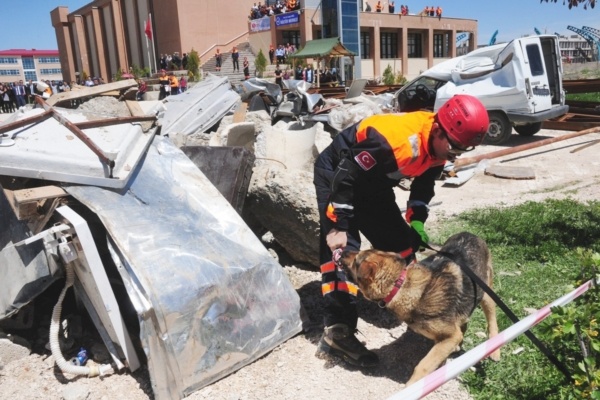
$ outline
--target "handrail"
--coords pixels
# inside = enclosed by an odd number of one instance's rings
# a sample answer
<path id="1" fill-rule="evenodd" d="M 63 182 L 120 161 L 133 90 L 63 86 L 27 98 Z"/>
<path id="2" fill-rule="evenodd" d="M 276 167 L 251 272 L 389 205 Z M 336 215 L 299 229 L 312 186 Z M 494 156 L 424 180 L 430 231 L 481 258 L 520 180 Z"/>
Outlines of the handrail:
<path id="1" fill-rule="evenodd" d="M 214 44 L 205 51 L 199 55 L 199 58 L 202 59 L 202 57 L 210 52 L 215 48 L 219 46 L 220 47 L 224 47 L 229 45 L 233 42 L 241 38 L 241 37 L 249 35 L 249 31 L 245 31 L 235 37 L 228 42 L 223 44 L 214 43 L 216 44 Z"/>

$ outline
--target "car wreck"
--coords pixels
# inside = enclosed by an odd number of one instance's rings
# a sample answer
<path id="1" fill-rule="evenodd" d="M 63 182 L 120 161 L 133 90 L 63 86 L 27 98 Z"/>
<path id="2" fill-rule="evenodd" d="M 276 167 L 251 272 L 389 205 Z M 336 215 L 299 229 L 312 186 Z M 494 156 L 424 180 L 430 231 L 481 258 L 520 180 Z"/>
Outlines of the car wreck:
<path id="1" fill-rule="evenodd" d="M 443 62 L 427 70 L 415 79 L 404 86 L 395 94 L 395 104 L 397 111 L 408 112 L 423 109 L 437 111 L 448 99 L 456 94 L 469 94 L 478 97 L 487 108 L 491 123 L 483 143 L 500 144 L 509 139 L 513 128 L 522 136 L 532 136 L 540 130 L 543 121 L 568 113 L 562 82 L 563 66 L 557 37 L 553 35 L 537 35 L 516 39 L 506 43 L 481 48 L 464 55 Z"/>

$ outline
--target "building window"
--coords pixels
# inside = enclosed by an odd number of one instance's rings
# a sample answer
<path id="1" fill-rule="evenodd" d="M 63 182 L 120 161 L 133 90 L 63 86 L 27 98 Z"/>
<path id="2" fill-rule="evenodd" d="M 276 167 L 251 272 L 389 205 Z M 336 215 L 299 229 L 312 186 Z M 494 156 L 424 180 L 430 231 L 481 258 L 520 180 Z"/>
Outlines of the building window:
<path id="1" fill-rule="evenodd" d="M 57 57 L 41 57 L 37 59 L 39 63 L 60 63 L 60 59 Z"/>
<path id="2" fill-rule="evenodd" d="M 61 74 L 62 73 L 60 68 L 50 68 L 48 69 L 40 69 L 40 74 L 45 75 Z"/>
<path id="3" fill-rule="evenodd" d="M 17 64 L 17 58 L 11 57 L 0 57 L 0 64 Z"/>
<path id="4" fill-rule="evenodd" d="M 18 70 L 0 70 L 0 76 L 18 76 L 20 75 L 20 71 Z"/>
<path id="5" fill-rule="evenodd" d="M 36 70 L 27 70 L 29 71 L 24 71 L 25 80 L 27 81 L 31 80 L 32 81 L 37 81 L 37 75 L 35 71 Z"/>
<path id="6" fill-rule="evenodd" d="M 380 57 L 383 59 L 398 58 L 398 34 L 393 32 L 381 32 L 380 37 L 381 37 L 380 41 L 381 41 Z"/>
<path id="7" fill-rule="evenodd" d="M 294 45 L 295 48 L 298 49 L 300 45 L 300 31 L 284 31 L 282 32 L 283 44 L 285 45 L 290 44 Z"/>
<path id="8" fill-rule="evenodd" d="M 35 69 L 35 64 L 33 58 L 34 57 L 22 57 L 22 62 L 23 68 L 27 70 L 30 69 Z"/>
<path id="9" fill-rule="evenodd" d="M 446 55 L 444 49 L 444 35 L 442 34 L 434 34 L 433 40 L 433 56 L 434 58 L 438 58 L 445 57 Z"/>
<path id="10" fill-rule="evenodd" d="M 409 33 L 407 38 L 408 42 L 408 58 L 422 58 L 422 35 L 419 33 Z"/>
<path id="11" fill-rule="evenodd" d="M 369 32 L 361 32 L 360 35 L 361 57 L 364 59 L 368 59 L 372 58 L 370 47 L 370 36 Z"/>

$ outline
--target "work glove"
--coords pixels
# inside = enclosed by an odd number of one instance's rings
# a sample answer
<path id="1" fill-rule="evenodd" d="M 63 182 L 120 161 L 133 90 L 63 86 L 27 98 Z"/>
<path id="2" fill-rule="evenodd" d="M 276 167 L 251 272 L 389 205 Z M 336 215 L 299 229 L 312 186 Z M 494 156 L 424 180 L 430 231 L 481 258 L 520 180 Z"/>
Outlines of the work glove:
<path id="1" fill-rule="evenodd" d="M 412 243 L 413 251 L 418 251 L 421 247 L 422 244 L 429 244 L 429 238 L 424 228 L 424 223 L 420 221 L 414 220 L 410 222 L 412 234 Z"/>

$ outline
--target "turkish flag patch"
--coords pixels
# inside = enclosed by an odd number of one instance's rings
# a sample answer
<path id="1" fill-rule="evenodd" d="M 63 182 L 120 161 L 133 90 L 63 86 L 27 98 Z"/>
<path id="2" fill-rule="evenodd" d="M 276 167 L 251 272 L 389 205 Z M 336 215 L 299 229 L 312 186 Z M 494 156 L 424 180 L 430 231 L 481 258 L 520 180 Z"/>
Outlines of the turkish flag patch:
<path id="1" fill-rule="evenodd" d="M 368 151 L 363 151 L 353 158 L 355 159 L 355 160 L 363 170 L 367 171 L 369 170 L 377 164 L 376 160 L 371 155 Z"/>

